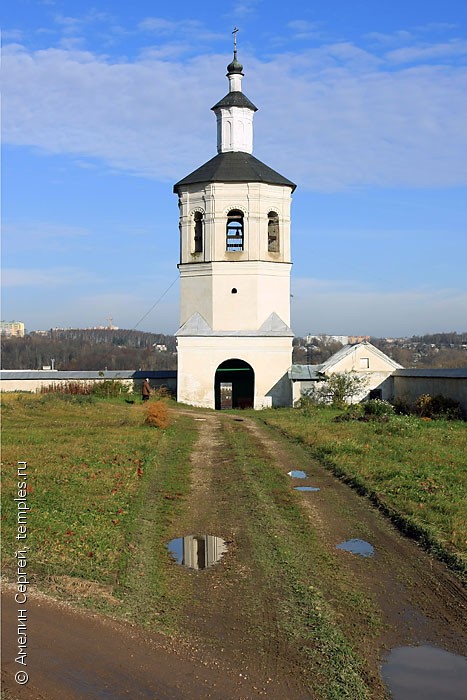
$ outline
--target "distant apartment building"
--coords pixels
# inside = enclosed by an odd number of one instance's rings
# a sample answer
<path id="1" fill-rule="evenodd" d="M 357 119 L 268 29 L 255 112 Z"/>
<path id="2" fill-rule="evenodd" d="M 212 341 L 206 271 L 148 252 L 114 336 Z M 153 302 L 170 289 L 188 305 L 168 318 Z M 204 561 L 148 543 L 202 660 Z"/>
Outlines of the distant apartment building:
<path id="1" fill-rule="evenodd" d="M 338 342 L 343 345 L 347 345 L 349 341 L 348 336 L 338 335 L 316 334 L 308 334 L 305 338 L 307 346 L 313 344 L 313 341 L 320 341 L 326 343 L 334 342 Z"/>
<path id="2" fill-rule="evenodd" d="M 7 337 L 24 337 L 25 333 L 25 328 L 24 323 L 20 322 L 12 321 L 11 322 L 1 321 L 0 324 L 0 335 Z"/>
<path id="3" fill-rule="evenodd" d="M 363 342 L 369 342 L 370 340 L 370 336 L 366 335 L 367 336 L 359 335 L 357 336 L 348 336 L 348 344 L 351 345 L 359 344 Z"/>
<path id="4" fill-rule="evenodd" d="M 370 336 L 364 336 L 360 335 L 358 336 L 338 335 L 316 334 L 308 334 L 305 338 L 306 344 L 309 345 L 313 344 L 313 341 L 320 341 L 325 343 L 338 342 L 345 346 L 346 345 L 352 345 L 360 343 L 365 341 L 368 342 L 370 341 Z"/>

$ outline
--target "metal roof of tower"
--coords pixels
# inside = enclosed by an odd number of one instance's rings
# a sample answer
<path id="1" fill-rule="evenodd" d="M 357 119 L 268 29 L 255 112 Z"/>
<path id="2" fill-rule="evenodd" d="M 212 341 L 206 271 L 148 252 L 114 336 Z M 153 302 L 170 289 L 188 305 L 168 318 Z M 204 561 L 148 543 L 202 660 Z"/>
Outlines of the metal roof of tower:
<path id="1" fill-rule="evenodd" d="M 248 153 L 239 151 L 220 153 L 174 185 L 174 192 L 178 193 L 178 188 L 188 185 L 215 182 L 258 182 L 291 187 L 293 192 L 296 188 L 295 184 Z"/>

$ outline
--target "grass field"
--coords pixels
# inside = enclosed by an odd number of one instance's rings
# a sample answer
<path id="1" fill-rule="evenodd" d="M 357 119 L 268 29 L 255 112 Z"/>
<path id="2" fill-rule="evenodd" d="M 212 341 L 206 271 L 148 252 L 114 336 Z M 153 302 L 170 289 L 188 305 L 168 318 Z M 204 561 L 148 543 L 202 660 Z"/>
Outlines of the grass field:
<path id="1" fill-rule="evenodd" d="M 260 419 L 306 445 L 311 455 L 341 478 L 350 483 L 380 506 L 404 531 L 416 537 L 429 549 L 435 552 L 455 569 L 465 571 L 467 560 L 467 423 L 459 421 L 430 421 L 410 416 L 392 416 L 385 422 L 368 422 L 352 421 L 335 423 L 335 418 L 343 412 L 326 407 L 309 411 L 287 410 L 261 411 Z"/>
<path id="2" fill-rule="evenodd" d="M 139 502 L 155 472 L 161 492 L 182 494 L 188 487 L 183 477 L 186 472 L 193 433 L 182 417 L 164 431 L 145 425 L 145 408 L 141 404 L 129 405 L 121 400 L 106 400 L 83 396 L 26 395 L 16 394 L 2 397 L 3 429 L 3 454 L 2 465 L 3 487 L 2 509 L 3 541 L 3 572 L 6 576 L 15 565 L 14 551 L 26 542 L 30 552 L 28 566 L 35 582 L 45 590 L 61 584 L 65 595 L 79 591 L 66 591 L 66 581 L 84 581 L 97 583 L 94 589 L 83 590 L 83 597 L 101 599 L 103 591 L 112 589 L 120 580 L 124 580 L 130 565 L 132 541 L 139 526 Z M 20 460 L 27 462 L 27 503 L 31 510 L 27 514 L 27 541 L 15 539 L 17 524 L 17 464 Z M 156 513 L 157 535 L 163 540 L 164 531 L 177 507 L 177 501 L 160 497 Z M 159 591 L 163 594 L 163 575 L 159 572 Z"/>
<path id="3" fill-rule="evenodd" d="M 187 622 L 187 600 L 196 609 L 196 599 L 219 601 L 219 611 L 233 604 L 243 617 L 252 648 L 270 645 L 271 630 L 263 625 L 265 600 L 273 612 L 279 636 L 308 659 L 302 665 L 318 697 L 335 700 L 345 697 L 361 700 L 371 696 L 370 686 L 378 687 L 377 673 L 366 666 L 366 657 L 377 653 L 374 642 L 381 630 L 381 615 L 374 601 L 357 583 L 351 571 L 340 566 L 304 515 L 301 500 L 293 490 L 285 470 L 278 469 L 260 441 L 233 420 L 223 421 L 215 448 L 228 466 L 211 465 L 210 490 L 203 492 L 202 512 L 213 531 L 224 531 L 238 542 L 237 563 L 218 572 L 223 585 L 203 591 L 209 580 L 182 575 L 168 558 L 166 545 L 182 525 L 188 527 L 193 514 L 192 453 L 199 426 L 193 416 L 171 412 L 171 424 L 163 430 L 145 424 L 146 407 L 139 402 L 78 396 L 11 394 L 2 397 L 3 427 L 2 563 L 4 576 L 14 578 L 16 564 L 17 528 L 18 462 L 27 461 L 27 513 L 28 572 L 34 585 L 58 597 L 121 616 L 153 629 L 181 634 Z M 289 438 L 281 441 L 288 462 L 296 449 L 298 465 L 305 452 L 371 497 L 405 528 L 415 533 L 459 570 L 465 560 L 467 534 L 465 512 L 466 473 L 465 464 L 466 423 L 391 417 L 388 422 L 333 422 L 339 411 L 327 409 L 304 412 L 289 409 L 241 413 L 271 426 L 267 433 L 279 430 Z M 252 577 L 238 587 L 238 562 L 253 572 Z M 236 591 L 228 594 L 229 581 Z"/>

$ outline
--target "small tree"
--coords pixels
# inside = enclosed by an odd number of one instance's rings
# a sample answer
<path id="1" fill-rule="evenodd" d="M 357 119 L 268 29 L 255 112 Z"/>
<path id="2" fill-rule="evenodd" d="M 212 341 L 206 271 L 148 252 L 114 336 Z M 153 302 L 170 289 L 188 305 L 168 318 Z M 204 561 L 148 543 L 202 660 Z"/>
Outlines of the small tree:
<path id="1" fill-rule="evenodd" d="M 327 375 L 321 373 L 317 374 L 322 381 L 313 393 L 318 403 L 328 403 L 335 407 L 342 407 L 349 403 L 364 390 L 368 382 L 367 377 L 354 371 L 347 371 L 349 372 L 335 373 Z"/>

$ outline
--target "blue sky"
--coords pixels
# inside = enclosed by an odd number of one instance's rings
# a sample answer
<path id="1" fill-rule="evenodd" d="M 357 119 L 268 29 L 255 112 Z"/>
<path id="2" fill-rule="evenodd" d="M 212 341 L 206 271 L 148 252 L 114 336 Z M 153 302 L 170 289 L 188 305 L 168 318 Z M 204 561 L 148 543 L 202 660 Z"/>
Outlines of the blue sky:
<path id="1" fill-rule="evenodd" d="M 232 55 L 232 28 L 238 26 L 238 56 L 244 66 L 243 90 L 258 107 L 254 127 L 254 155 L 296 183 L 292 209 L 292 327 L 296 334 L 317 333 L 398 336 L 467 329 L 467 28 L 467 4 L 462 0 L 298 0 L 293 3 L 247 0 L 163 3 L 146 1 L 18 0 L 4 4 L 3 14 L 3 230 L 2 319 L 24 321 L 28 329 L 105 325 L 110 316 L 118 327 L 173 333 L 178 328 L 178 209 L 173 184 L 216 154 L 216 124 L 211 108 L 227 91 L 226 66 Z"/>

